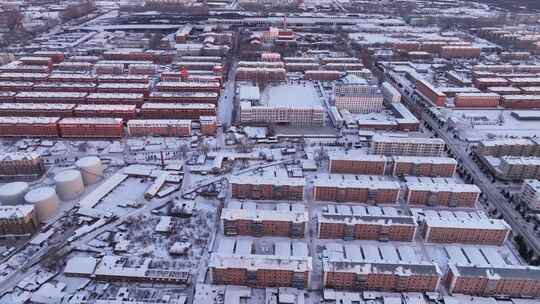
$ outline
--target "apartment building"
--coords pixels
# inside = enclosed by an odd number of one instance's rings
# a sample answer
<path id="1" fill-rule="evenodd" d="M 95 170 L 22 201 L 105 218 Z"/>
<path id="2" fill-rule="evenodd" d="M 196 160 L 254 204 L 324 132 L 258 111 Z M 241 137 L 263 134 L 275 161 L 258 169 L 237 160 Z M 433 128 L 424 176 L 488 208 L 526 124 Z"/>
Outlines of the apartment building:
<path id="1" fill-rule="evenodd" d="M 394 156 L 391 170 L 393 176 L 402 176 L 407 175 L 414 176 L 437 177 L 452 177 L 456 171 L 457 163 L 455 159 L 447 157 L 426 157 L 404 156 Z"/>
<path id="2" fill-rule="evenodd" d="M 412 246 L 395 246 L 388 244 L 378 246 L 373 244 L 357 245 L 345 245 L 332 243 L 325 245 L 323 264 L 323 284 L 325 288 L 342 289 L 360 291 L 374 290 L 392 292 L 431 292 L 436 290 L 440 284 L 442 273 L 436 263 L 428 262 L 417 255 Z"/>
<path id="3" fill-rule="evenodd" d="M 272 252 L 258 252 L 252 241 L 246 239 L 224 238 L 221 239 L 217 250 L 211 254 L 209 262 L 210 276 L 211 280 L 214 284 L 241 285 L 260 288 L 273 287 L 293 287 L 303 289 L 309 287 L 310 275 L 312 268 L 312 259 L 309 255 L 307 244 L 300 241 L 278 241 L 273 244 Z"/>
<path id="4" fill-rule="evenodd" d="M 523 184 L 519 195 L 521 202 L 527 205 L 530 209 L 535 210 L 540 210 L 540 180 L 536 179 L 527 179 L 523 181 Z"/>
<path id="5" fill-rule="evenodd" d="M 458 58 L 467 59 L 471 59 L 480 57 L 481 51 L 482 50 L 478 47 L 462 45 L 456 46 L 449 45 L 447 46 L 442 46 L 440 51 L 440 55 L 442 58 L 451 59 Z"/>
<path id="6" fill-rule="evenodd" d="M 59 132 L 57 124 L 61 117 L 0 117 L 0 134 L 5 137 L 59 137 Z"/>
<path id="7" fill-rule="evenodd" d="M 457 93 L 454 99 L 454 103 L 455 107 L 480 108 L 496 108 L 499 104 L 501 97 L 499 94 L 493 93 Z"/>
<path id="8" fill-rule="evenodd" d="M 451 207 L 474 208 L 481 191 L 475 184 L 459 184 L 451 183 L 431 182 L 424 181 L 426 182 L 408 182 L 406 185 L 405 199 L 408 205 L 414 205 L 443 206 Z"/>
<path id="9" fill-rule="evenodd" d="M 127 122 L 128 135 L 133 136 L 166 136 L 183 137 L 191 135 L 191 129 L 192 121 L 190 120 L 157 119 L 132 119 Z"/>
<path id="10" fill-rule="evenodd" d="M 502 156 L 540 156 L 540 146 L 538 142 L 534 140 L 525 138 L 510 138 L 506 139 L 489 140 L 481 141 L 476 147 L 476 153 L 480 155 L 495 156 L 499 157 Z"/>
<path id="11" fill-rule="evenodd" d="M 375 135 L 372 140 L 371 151 L 373 154 L 390 156 L 392 155 L 407 156 L 427 156 L 438 157 L 443 156 L 445 144 L 444 140 L 437 138 L 419 138 L 397 137 L 392 137 L 381 135 Z"/>
<path id="12" fill-rule="evenodd" d="M 540 179 L 540 157 L 521 157 L 503 156 L 500 163 L 499 168 L 501 174 L 504 178 L 513 180 L 526 179 Z"/>
<path id="13" fill-rule="evenodd" d="M 244 199 L 269 200 L 304 200 L 304 189 L 306 182 L 304 178 L 288 177 L 288 175 L 281 171 L 266 171 L 259 175 L 232 175 L 229 181 L 231 185 L 233 198 Z"/>
<path id="14" fill-rule="evenodd" d="M 0 206 L 0 235 L 4 236 L 9 235 L 30 235 L 37 231 L 39 227 L 39 222 L 33 205 L 17 205 L 13 206 Z"/>
<path id="15" fill-rule="evenodd" d="M 123 120 L 120 118 L 81 118 L 63 118 L 58 123 L 58 128 L 62 137 L 89 138 L 87 137 L 106 138 L 120 138 L 124 135 Z"/>
<path id="16" fill-rule="evenodd" d="M 0 153 L 0 176 L 16 176 L 20 175 L 23 176 L 30 175 L 41 176 L 46 170 L 44 163 L 44 161 L 38 153 L 12 152 Z"/>
<path id="17" fill-rule="evenodd" d="M 375 155 L 356 153 L 355 152 L 347 153 L 339 152 L 329 153 L 329 173 L 352 174 L 377 175 L 384 175 L 388 158 L 382 155 Z"/>
<path id="18" fill-rule="evenodd" d="M 227 207 L 222 210 L 221 217 L 221 221 L 224 234 L 228 236 L 243 235 L 259 237 L 266 236 L 276 236 L 296 238 L 303 238 L 305 233 L 307 223 L 309 219 L 308 213 L 304 205 L 300 204 L 277 203 L 273 209 L 264 209 L 262 206 L 252 202 L 245 202 L 231 201 Z"/>
<path id="19" fill-rule="evenodd" d="M 501 254 L 492 247 L 466 247 L 462 248 L 454 246 L 448 246 L 445 248 L 450 259 L 448 263 L 449 268 L 444 278 L 444 284 L 450 294 L 463 294 L 475 296 L 537 297 L 540 296 L 540 268 L 535 266 L 529 266 L 510 264 L 507 263 Z"/>
<path id="20" fill-rule="evenodd" d="M 200 128 L 202 135 L 209 136 L 214 136 L 216 133 L 218 126 L 217 117 L 215 116 L 200 116 L 199 120 L 200 124 Z"/>
<path id="21" fill-rule="evenodd" d="M 492 245 L 501 246 L 505 243 L 511 232 L 511 228 L 504 220 L 498 219 L 491 219 L 484 215 L 474 212 L 438 212 L 427 212 L 423 217 L 421 228 L 423 237 L 426 242 L 435 243 L 456 243 L 482 245 Z"/>
<path id="22" fill-rule="evenodd" d="M 360 206 L 339 205 L 328 205 L 324 210 L 317 214 L 318 234 L 318 238 L 323 239 L 363 240 L 398 241 L 413 241 L 418 227 L 413 216 L 404 213 L 399 209 L 392 207 Z"/>
<path id="23" fill-rule="evenodd" d="M 440 107 L 444 107 L 446 103 L 447 96 L 437 88 L 436 88 L 429 82 L 423 79 L 417 79 L 416 84 L 416 91 L 418 92 L 436 106 Z"/>
<path id="24" fill-rule="evenodd" d="M 350 202 L 375 204 L 384 203 L 395 203 L 399 199 L 400 187 L 399 183 L 392 181 L 386 181 L 375 176 L 361 176 L 330 174 L 319 174 L 314 182 L 313 193 L 313 199 L 317 201 Z"/>

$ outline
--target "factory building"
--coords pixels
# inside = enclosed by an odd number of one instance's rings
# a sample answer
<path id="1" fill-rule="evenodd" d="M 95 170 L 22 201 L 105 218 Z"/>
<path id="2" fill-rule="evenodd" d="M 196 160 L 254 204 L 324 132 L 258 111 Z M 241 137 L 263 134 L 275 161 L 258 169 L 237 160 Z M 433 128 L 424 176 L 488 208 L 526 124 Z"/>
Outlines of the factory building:
<path id="1" fill-rule="evenodd" d="M 309 219 L 308 213 L 304 205 L 300 204 L 279 203 L 275 205 L 275 209 L 267 209 L 261 208 L 256 203 L 233 201 L 229 203 L 228 207 L 223 209 L 221 215 L 221 221 L 223 229 L 225 235 L 230 236 L 240 235 L 260 237 L 265 236 L 275 236 L 297 238 L 303 238 L 306 230 L 306 225 Z"/>
<path id="2" fill-rule="evenodd" d="M 363 240 L 396 241 L 413 241 L 417 229 L 417 225 L 413 217 L 404 213 L 399 209 L 391 207 L 361 206 L 351 206 L 340 204 L 336 205 L 328 205 L 325 210 L 317 214 L 318 232 L 318 238 L 323 239 Z"/>

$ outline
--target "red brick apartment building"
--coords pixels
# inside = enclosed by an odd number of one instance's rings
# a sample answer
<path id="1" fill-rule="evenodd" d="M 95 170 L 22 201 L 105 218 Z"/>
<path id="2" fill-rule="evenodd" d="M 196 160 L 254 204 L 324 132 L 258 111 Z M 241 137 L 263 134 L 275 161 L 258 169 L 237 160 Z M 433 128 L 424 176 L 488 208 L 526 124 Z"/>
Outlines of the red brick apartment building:
<path id="1" fill-rule="evenodd" d="M 441 57 L 448 59 L 456 58 L 460 58 L 471 59 L 480 57 L 481 51 L 482 50 L 478 47 L 471 46 L 467 46 L 463 45 L 465 46 L 445 46 L 441 47 L 441 49 L 440 53 Z"/>
<path id="2" fill-rule="evenodd" d="M 390 181 L 385 181 L 378 179 L 361 178 L 354 176 L 323 174 L 318 176 L 314 182 L 313 195 L 313 199 L 317 201 L 350 202 L 379 204 L 380 203 L 396 203 L 399 197 L 400 188 L 399 183 Z"/>
<path id="3" fill-rule="evenodd" d="M 97 93 L 113 93 L 118 94 L 133 93 L 142 94 L 147 98 L 149 94 L 150 86 L 148 83 L 100 83 L 97 88 Z"/>
<path id="4" fill-rule="evenodd" d="M 220 86 L 219 82 L 166 82 L 162 81 L 158 83 L 157 82 L 156 87 L 157 91 L 162 92 L 207 92 L 220 93 L 221 86 Z"/>
<path id="5" fill-rule="evenodd" d="M 24 65 L 31 65 L 46 66 L 50 68 L 52 68 L 52 59 L 48 57 L 47 57 L 27 56 L 29 57 L 22 57 L 18 60 Z"/>
<path id="6" fill-rule="evenodd" d="M 214 136 L 216 133 L 218 126 L 217 120 L 216 116 L 200 116 L 200 128 L 202 135 L 207 136 Z"/>
<path id="7" fill-rule="evenodd" d="M 454 174 L 457 166 L 457 162 L 455 159 L 446 157 L 421 157 L 399 156 L 393 156 L 392 175 L 395 176 L 403 176 L 407 175 L 412 176 L 441 177 L 452 177 Z"/>
<path id="8" fill-rule="evenodd" d="M 140 113 L 143 118 L 154 119 L 188 119 L 199 120 L 201 116 L 216 116 L 216 106 L 213 104 L 203 103 L 205 104 L 188 103 L 184 104 L 162 103 L 144 103 L 141 107 Z"/>
<path id="9" fill-rule="evenodd" d="M 462 218 L 426 217 L 423 222 L 422 229 L 423 237 L 426 242 L 435 243 L 456 243 L 486 245 L 493 245 L 502 246 L 510 234 L 511 228 L 504 220 L 484 218 L 480 219 L 470 218 Z"/>
<path id="10" fill-rule="evenodd" d="M 427 81 L 422 79 L 418 79 L 416 82 L 416 90 L 436 106 L 443 107 L 445 106 L 446 102 L 446 95 L 436 88 L 430 83 Z"/>
<path id="11" fill-rule="evenodd" d="M 351 240 L 355 239 L 370 240 L 413 241 L 417 229 L 417 225 L 414 217 L 404 214 L 398 209 L 391 207 L 387 207 L 334 205 L 329 205 L 326 211 L 322 211 L 317 215 L 318 223 L 318 237 L 322 239 L 338 239 Z"/>
<path id="12" fill-rule="evenodd" d="M 98 117 L 121 118 L 127 120 L 135 118 L 136 114 L 136 105 L 114 104 L 82 104 L 76 106 L 74 110 L 74 117 Z"/>
<path id="13" fill-rule="evenodd" d="M 37 51 L 32 54 L 35 56 L 43 57 L 47 57 L 51 58 L 53 64 L 54 63 L 55 64 L 64 61 L 65 57 L 64 53 L 59 51 Z"/>
<path id="14" fill-rule="evenodd" d="M 39 227 L 39 223 L 33 205 L 20 205 L 16 206 L 0 206 L 0 235 L 30 235 L 37 231 Z"/>
<path id="15" fill-rule="evenodd" d="M 339 79 L 343 76 L 343 72 L 339 71 L 321 70 L 306 70 L 304 74 L 304 78 L 307 80 L 318 81 L 334 81 Z"/>
<path id="16" fill-rule="evenodd" d="M 443 156 L 444 153 L 445 143 L 441 138 L 419 138 L 397 137 L 392 137 L 381 135 L 375 135 L 372 140 L 371 151 L 373 154 L 390 156 L 392 155 L 407 156 L 425 156 L 438 157 Z"/>
<path id="17" fill-rule="evenodd" d="M 323 260 L 323 284 L 325 288 L 341 289 L 359 291 L 414 292 L 431 292 L 437 290 L 442 276 L 441 272 L 436 263 L 422 261 L 416 255 L 413 248 L 409 246 L 395 247 L 391 245 L 378 246 L 369 244 L 359 246 L 355 245 L 327 244 L 326 249 L 327 259 Z"/>
<path id="18" fill-rule="evenodd" d="M 502 97 L 502 104 L 505 108 L 516 109 L 540 108 L 540 95 L 506 95 Z"/>
<path id="19" fill-rule="evenodd" d="M 122 138 L 124 133 L 123 126 L 123 122 L 121 118 L 63 118 L 58 123 L 58 128 L 59 128 L 61 137 L 90 138 Z"/>
<path id="20" fill-rule="evenodd" d="M 332 153 L 329 157 L 329 169 L 330 173 L 353 174 L 378 175 L 384 175 L 385 173 L 387 158 L 381 155 L 372 155 L 356 153 Z"/>
<path id="21" fill-rule="evenodd" d="M 128 134 L 131 136 L 172 136 L 185 137 L 191 135 L 191 130 L 192 120 L 179 120 L 157 119 L 141 120 L 143 119 L 132 119 L 127 122 Z"/>
<path id="22" fill-rule="evenodd" d="M 499 94 L 493 93 L 459 93 L 455 95 L 454 101 L 455 107 L 470 107 L 491 108 L 496 108 L 499 104 L 501 97 Z"/>
<path id="23" fill-rule="evenodd" d="M 45 83 L 38 83 L 33 85 L 33 91 L 40 92 L 72 92 L 91 93 L 95 93 L 97 84 L 93 83 L 75 83 L 53 82 L 49 82 Z"/>
<path id="24" fill-rule="evenodd" d="M 481 77 L 479 78 L 474 78 L 473 81 L 474 84 L 478 89 L 483 90 L 487 89 L 489 87 L 505 87 L 509 85 L 508 81 L 506 78 L 498 77 Z"/>
<path id="25" fill-rule="evenodd" d="M 97 81 L 101 84 L 106 83 L 133 83 L 148 84 L 150 79 L 149 76 L 145 75 L 100 75 L 97 77 Z"/>
<path id="26" fill-rule="evenodd" d="M 41 176 L 46 170 L 43 160 L 39 154 L 35 153 L 28 153 L 16 152 L 14 153 L 4 153 L 0 154 L 0 175 L 5 176 L 28 175 L 34 175 Z"/>
<path id="27" fill-rule="evenodd" d="M 47 81 L 49 74 L 47 73 L 19 73 L 3 72 L 5 73 L 0 73 L 0 81 L 23 81 L 40 82 Z"/>
<path id="28" fill-rule="evenodd" d="M 14 98 L 15 102 L 20 103 L 28 102 L 33 103 L 84 103 L 86 99 L 87 93 L 79 92 L 18 92 Z"/>
<path id="29" fill-rule="evenodd" d="M 410 205 L 446 206 L 450 207 L 473 208 L 477 201 L 481 191 L 475 184 L 455 184 L 447 183 L 412 182 L 407 183 L 405 197 L 406 202 Z"/>
<path id="30" fill-rule="evenodd" d="M 97 77 L 92 75 L 80 74 L 75 74 L 63 73 L 61 74 L 52 74 L 47 77 L 47 81 L 49 82 L 66 83 L 97 83 Z"/>
<path id="31" fill-rule="evenodd" d="M 152 102 L 161 103 L 209 103 L 217 105 L 218 103 L 219 97 L 218 93 L 208 92 L 151 92 L 149 96 L 148 101 Z"/>
<path id="32" fill-rule="evenodd" d="M 504 139 L 481 141 L 476 147 L 476 153 L 480 155 L 495 156 L 499 157 L 502 156 L 540 156 L 540 143 L 535 140 L 526 138 L 507 138 L 509 139 Z"/>
<path id="33" fill-rule="evenodd" d="M 61 117 L 0 117 L 0 136 L 7 137 L 59 137 L 59 130 L 57 124 Z"/>
<path id="34" fill-rule="evenodd" d="M 75 104 L 57 104 L 35 103 L 0 103 L 0 116 L 20 116 L 43 117 L 72 117 L 76 106 Z"/>
<path id="35" fill-rule="evenodd" d="M 229 204 L 228 208 L 223 209 L 221 215 L 221 219 L 223 230 L 225 235 L 230 236 L 240 235 L 260 237 L 265 236 L 276 236 L 296 238 L 304 238 L 306 227 L 309 217 L 304 205 L 298 204 L 289 205 L 285 203 L 277 204 L 275 209 L 270 210 L 266 209 L 257 209 L 256 204 L 254 208 L 239 203 L 237 204 Z"/>
<path id="36" fill-rule="evenodd" d="M 34 82 L 25 81 L 0 81 L 0 91 L 13 92 L 33 91 Z"/>
<path id="37" fill-rule="evenodd" d="M 276 172 L 270 172 L 269 174 L 259 175 L 248 175 L 232 176 L 229 182 L 232 188 L 232 197 L 239 199 L 279 200 L 303 200 L 304 196 L 305 178 L 292 178 L 282 174 L 276 174 Z"/>
<path id="38" fill-rule="evenodd" d="M 306 243 L 298 241 L 282 241 L 274 243 L 274 252 L 271 254 L 262 254 L 252 253 L 253 244 L 250 240 L 234 239 L 221 239 L 217 252 L 211 254 L 209 263 L 210 275 L 213 284 L 237 285 L 241 285 L 259 288 L 272 287 L 291 287 L 303 289 L 309 287 L 310 275 L 312 268 L 312 258 L 308 256 L 308 251 Z"/>
<path id="39" fill-rule="evenodd" d="M 135 105 L 139 106 L 144 103 L 144 95 L 139 93 L 89 93 L 86 98 L 86 103 L 91 104 L 104 104 L 108 105 L 121 104 Z"/>
<path id="40" fill-rule="evenodd" d="M 238 67 L 236 71 L 236 80 L 239 81 L 282 81 L 286 80 L 286 72 L 285 68 L 280 68 L 258 67 Z"/>
<path id="41" fill-rule="evenodd" d="M 445 278 L 445 284 L 450 294 L 464 294 L 478 296 L 499 296 L 522 297 L 536 297 L 540 296 L 540 268 L 532 266 L 503 266 L 499 267 L 487 265 L 483 266 L 450 264 L 449 270 Z"/>

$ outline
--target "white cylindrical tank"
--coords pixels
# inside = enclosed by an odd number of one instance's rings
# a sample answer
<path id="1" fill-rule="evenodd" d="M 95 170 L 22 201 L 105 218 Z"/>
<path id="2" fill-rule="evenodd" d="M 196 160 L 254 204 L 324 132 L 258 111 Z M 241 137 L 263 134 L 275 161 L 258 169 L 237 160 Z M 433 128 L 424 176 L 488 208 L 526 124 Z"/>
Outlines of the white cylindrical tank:
<path id="1" fill-rule="evenodd" d="M 24 203 L 24 196 L 28 190 L 29 186 L 27 182 L 14 182 L 8 183 L 0 186 L 0 203 L 4 205 L 15 205 Z"/>
<path id="2" fill-rule="evenodd" d="M 66 170 L 55 175 L 54 178 L 55 183 L 57 192 L 59 196 L 63 201 L 67 201 L 75 199 L 79 197 L 84 191 L 84 186 L 82 177 L 81 173 L 77 170 Z"/>
<path id="3" fill-rule="evenodd" d="M 54 188 L 50 187 L 41 187 L 32 190 L 27 193 L 24 197 L 25 201 L 29 204 L 34 205 L 35 211 L 39 221 L 44 221 L 55 215 L 58 211 L 60 202 L 58 197 Z"/>
<path id="4" fill-rule="evenodd" d="M 97 182 L 99 178 L 103 176 L 103 168 L 101 160 L 97 157 L 93 156 L 90 156 L 79 159 L 76 163 L 77 168 L 79 168 L 82 175 L 83 181 L 85 185 L 91 185 Z"/>

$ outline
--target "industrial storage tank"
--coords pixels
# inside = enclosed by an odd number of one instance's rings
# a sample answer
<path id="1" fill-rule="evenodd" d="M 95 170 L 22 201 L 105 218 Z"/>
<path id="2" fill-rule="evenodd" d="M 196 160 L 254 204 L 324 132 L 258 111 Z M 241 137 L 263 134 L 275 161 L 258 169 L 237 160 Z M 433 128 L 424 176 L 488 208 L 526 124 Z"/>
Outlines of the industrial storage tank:
<path id="1" fill-rule="evenodd" d="M 29 204 L 34 205 L 35 211 L 39 221 L 44 221 L 55 215 L 58 211 L 60 202 L 58 197 L 54 188 L 50 187 L 41 187 L 32 190 L 27 193 L 24 197 L 25 201 Z"/>
<path id="2" fill-rule="evenodd" d="M 29 186 L 27 182 L 14 182 L 8 183 L 0 186 L 0 203 L 3 205 L 16 205 L 24 203 L 24 196 L 28 190 Z"/>
<path id="3" fill-rule="evenodd" d="M 103 166 L 101 161 L 98 157 L 92 156 L 88 156 L 90 157 L 85 157 L 78 160 L 75 165 L 79 168 L 82 175 L 83 181 L 85 185 L 91 185 L 97 182 L 99 178 L 103 176 Z"/>
<path id="4" fill-rule="evenodd" d="M 66 170 L 55 175 L 54 178 L 55 183 L 57 192 L 59 196 L 63 201 L 67 201 L 75 199 L 79 197 L 84 191 L 84 186 L 82 177 L 81 173 L 77 170 Z"/>

